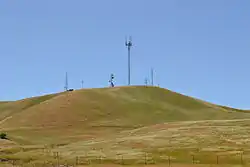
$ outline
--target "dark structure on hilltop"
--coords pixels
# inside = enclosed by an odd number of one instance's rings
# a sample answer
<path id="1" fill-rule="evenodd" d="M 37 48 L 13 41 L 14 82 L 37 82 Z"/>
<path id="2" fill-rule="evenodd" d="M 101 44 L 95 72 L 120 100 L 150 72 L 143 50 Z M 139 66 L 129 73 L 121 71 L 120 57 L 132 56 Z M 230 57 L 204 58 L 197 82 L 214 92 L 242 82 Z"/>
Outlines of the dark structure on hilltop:
<path id="1" fill-rule="evenodd" d="M 74 89 L 68 89 L 68 75 L 66 71 L 65 85 L 65 88 L 64 86 L 65 91 L 74 91 Z"/>
<path id="2" fill-rule="evenodd" d="M 110 86 L 113 87 L 114 87 L 114 74 L 111 74 L 109 82 L 110 82 Z"/>

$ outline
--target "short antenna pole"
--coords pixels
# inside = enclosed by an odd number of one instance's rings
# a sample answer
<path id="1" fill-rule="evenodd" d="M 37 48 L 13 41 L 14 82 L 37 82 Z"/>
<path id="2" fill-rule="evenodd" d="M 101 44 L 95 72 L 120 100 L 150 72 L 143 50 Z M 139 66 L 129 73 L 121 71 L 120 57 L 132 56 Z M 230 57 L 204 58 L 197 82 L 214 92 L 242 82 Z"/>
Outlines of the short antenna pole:
<path id="1" fill-rule="evenodd" d="M 66 71 L 65 85 L 64 89 L 65 87 L 65 91 L 68 91 L 68 75 Z"/>
<path id="2" fill-rule="evenodd" d="M 154 86 L 154 70 L 155 69 L 151 68 L 151 85 Z"/>

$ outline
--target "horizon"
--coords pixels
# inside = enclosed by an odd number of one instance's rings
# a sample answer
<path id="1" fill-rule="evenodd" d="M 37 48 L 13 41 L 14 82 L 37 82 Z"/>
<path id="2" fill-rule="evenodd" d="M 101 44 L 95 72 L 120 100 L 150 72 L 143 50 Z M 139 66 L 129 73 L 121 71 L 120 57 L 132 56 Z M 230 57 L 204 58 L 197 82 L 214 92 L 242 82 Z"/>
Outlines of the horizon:
<path id="1" fill-rule="evenodd" d="M 232 106 L 227 106 L 220 104 L 213 103 L 209 101 L 195 97 L 180 93 L 173 90 L 168 89 L 163 87 L 160 87 L 156 85 L 151 86 L 153 85 L 117 85 L 119 86 L 111 87 L 110 86 L 104 87 L 87 88 L 82 88 L 74 89 L 73 91 L 85 90 L 98 89 L 105 89 L 120 88 L 137 87 L 143 87 L 147 88 L 148 87 L 152 87 L 162 89 L 168 90 L 175 93 L 185 96 L 205 102 L 219 106 L 222 106 L 232 108 L 230 107 Z M 32 98 L 41 97 L 48 95 L 58 94 L 63 93 L 68 91 L 62 91 L 60 92 L 55 92 L 47 94 L 43 94 L 36 96 L 25 97 L 23 98 L 11 101 L 12 100 L 8 101 L 0 101 L 1 102 L 12 102 L 28 99 Z M 246 109 L 236 108 L 232 107 L 233 109 L 248 110 L 250 109 Z"/>
<path id="2" fill-rule="evenodd" d="M 150 78 L 150 69 L 155 68 L 155 85 L 185 95 L 196 98 L 215 104 L 241 109 L 249 109 L 250 105 L 248 101 L 250 79 L 248 78 L 250 45 L 250 1 L 244 0 L 240 1 L 226 0 L 218 1 L 214 0 L 201 2 L 197 0 L 185 1 L 168 1 L 160 0 L 156 2 L 146 2 L 142 0 L 121 2 L 110 0 L 103 2 L 95 0 L 87 2 L 78 0 L 71 2 L 57 0 L 53 1 L 45 0 L 41 2 L 32 2 L 25 0 L 21 2 L 0 1 L 0 15 L 2 22 L 1 30 L 0 51 L 2 59 L 0 63 L 1 79 L 0 101 L 10 101 L 64 91 L 65 73 L 68 72 L 70 88 L 77 89 L 82 88 L 81 81 L 84 81 L 84 88 L 96 88 L 109 86 L 108 80 L 111 73 L 115 74 L 115 86 L 127 86 L 127 49 L 125 45 L 125 36 L 133 36 L 133 46 L 131 52 L 131 85 L 143 85 L 145 77 Z"/>

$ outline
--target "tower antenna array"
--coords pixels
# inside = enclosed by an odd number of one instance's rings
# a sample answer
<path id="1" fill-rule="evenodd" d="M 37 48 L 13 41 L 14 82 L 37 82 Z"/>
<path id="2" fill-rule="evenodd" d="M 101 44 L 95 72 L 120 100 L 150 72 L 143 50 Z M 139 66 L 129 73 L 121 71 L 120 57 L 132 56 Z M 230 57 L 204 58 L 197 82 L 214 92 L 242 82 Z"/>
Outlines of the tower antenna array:
<path id="1" fill-rule="evenodd" d="M 128 85 L 130 85 L 130 74 L 131 70 L 130 67 L 131 69 L 130 62 L 130 53 L 132 45 L 132 38 L 130 35 L 129 40 L 128 42 L 126 38 L 125 46 L 128 48 Z"/>

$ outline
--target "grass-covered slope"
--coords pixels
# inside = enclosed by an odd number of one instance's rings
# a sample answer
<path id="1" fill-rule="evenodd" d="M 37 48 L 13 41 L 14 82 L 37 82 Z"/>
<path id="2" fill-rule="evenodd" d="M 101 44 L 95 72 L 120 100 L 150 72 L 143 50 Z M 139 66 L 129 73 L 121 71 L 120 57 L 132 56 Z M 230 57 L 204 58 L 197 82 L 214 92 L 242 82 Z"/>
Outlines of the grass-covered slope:
<path id="1" fill-rule="evenodd" d="M 50 95 L 23 100 L 14 102 L 4 103 L 0 105 L 0 120 L 8 118 L 8 119 L 0 124 L 0 127 L 8 128 L 23 127 L 55 127 L 76 126 L 87 127 L 92 126 L 112 127 L 119 126 L 123 127 L 140 126 L 144 126 L 171 121 L 205 120 L 244 118 L 249 117 L 248 113 L 239 112 L 242 110 L 235 110 L 230 108 L 222 107 L 208 103 L 170 91 L 165 89 L 154 87 L 134 86 L 136 87 L 124 87 L 110 88 L 92 89 L 80 90 L 59 94 Z"/>
<path id="2" fill-rule="evenodd" d="M 17 113 L 21 113 L 21 111 L 28 109 L 28 108 L 39 104 L 40 103 L 50 99 L 51 98 L 56 96 L 58 94 L 51 94 L 53 95 L 48 95 L 37 97 L 30 98 L 17 101 L 11 102 L 0 102 L 0 125 L 3 124 L 3 120 L 4 122 L 8 119 L 9 119 Z"/>
<path id="3" fill-rule="evenodd" d="M 123 155 L 124 161 L 144 161 L 146 153 L 150 156 L 154 157 L 157 162 L 163 161 L 168 164 L 168 159 L 164 161 L 164 157 L 170 157 L 175 163 L 184 163 L 189 164 L 193 162 L 190 155 L 194 154 L 196 159 L 205 164 L 212 164 L 216 163 L 215 158 L 218 153 L 226 154 L 228 156 L 233 153 L 233 157 L 220 158 L 220 164 L 224 161 L 233 164 L 239 163 L 239 158 L 234 155 L 239 151 L 244 149 L 244 156 L 250 156 L 248 139 L 249 137 L 250 114 L 246 111 L 216 105 L 170 91 L 166 89 L 156 87 L 134 86 L 129 87 L 123 87 L 92 89 L 85 89 L 31 98 L 13 102 L 6 102 L 0 103 L 0 131 L 6 132 L 10 140 L 0 140 L 0 151 L 4 159 L 17 159 L 24 163 L 28 162 L 27 158 L 32 157 L 33 161 L 42 164 L 48 160 L 54 160 L 53 155 L 48 153 L 59 152 L 61 157 L 60 162 L 64 163 L 64 160 L 73 164 L 77 156 L 88 157 L 90 155 L 99 161 L 101 155 L 107 163 L 116 163 L 117 154 Z"/>

